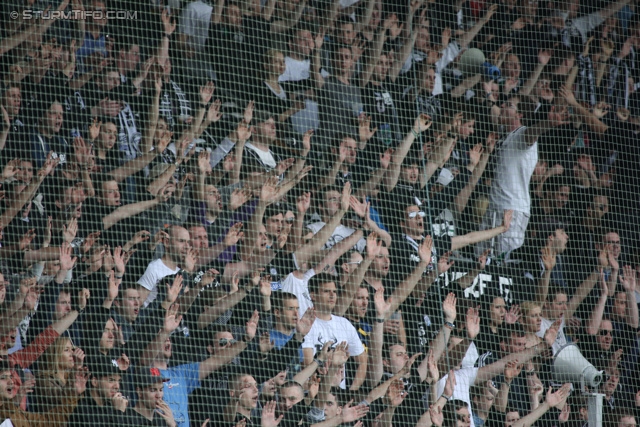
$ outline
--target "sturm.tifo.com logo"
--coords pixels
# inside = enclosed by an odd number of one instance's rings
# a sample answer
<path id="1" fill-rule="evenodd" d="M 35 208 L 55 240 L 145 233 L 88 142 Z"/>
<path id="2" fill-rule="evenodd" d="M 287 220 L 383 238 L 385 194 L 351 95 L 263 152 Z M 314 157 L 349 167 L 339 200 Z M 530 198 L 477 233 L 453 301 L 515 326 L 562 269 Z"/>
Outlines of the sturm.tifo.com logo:
<path id="1" fill-rule="evenodd" d="M 84 20 L 88 19 L 101 20 L 137 20 L 137 11 L 111 10 L 107 11 L 99 10 L 90 11 L 80 10 L 64 10 L 66 11 L 55 10 L 51 11 L 33 10 L 28 9 L 21 12 L 15 11 L 10 12 L 11 19 L 15 20 L 19 18 L 23 20 L 41 19 L 46 20 Z"/>

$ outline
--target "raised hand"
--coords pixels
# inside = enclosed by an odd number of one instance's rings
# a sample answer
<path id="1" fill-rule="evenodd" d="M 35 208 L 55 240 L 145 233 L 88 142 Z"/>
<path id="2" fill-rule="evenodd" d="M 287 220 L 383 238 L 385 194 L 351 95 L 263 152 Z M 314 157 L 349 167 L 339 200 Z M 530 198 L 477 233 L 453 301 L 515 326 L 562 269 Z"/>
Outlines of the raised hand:
<path id="1" fill-rule="evenodd" d="M 122 393 L 118 392 L 111 398 L 112 405 L 115 409 L 121 412 L 125 412 L 126 409 L 128 405 L 128 400 Z"/>
<path id="2" fill-rule="evenodd" d="M 261 427 L 277 427 L 283 419 L 284 415 L 285 414 L 281 414 L 276 420 L 275 414 L 276 410 L 276 401 L 268 401 L 264 406 L 262 410 L 261 421 Z"/>
<path id="3" fill-rule="evenodd" d="M 167 427 L 176 427 L 176 423 L 171 409 L 167 403 L 163 400 L 157 400 L 156 403 L 156 409 L 155 413 L 165 420 Z"/>
<path id="4" fill-rule="evenodd" d="M 378 240 L 378 235 L 376 232 L 372 232 L 367 236 L 366 243 L 366 252 L 367 258 L 372 260 L 376 258 L 377 255 L 381 252 L 382 246 L 382 242 Z"/>
<path id="5" fill-rule="evenodd" d="M 247 105 L 244 111 L 243 116 L 243 121 L 248 125 L 251 123 L 253 116 L 254 109 L 255 103 L 252 99 Z"/>
<path id="6" fill-rule="evenodd" d="M 445 299 L 442 305 L 443 312 L 445 319 L 445 321 L 453 323 L 455 321 L 457 313 L 456 312 L 456 305 L 457 299 L 454 293 L 449 293 Z"/>
<path id="7" fill-rule="evenodd" d="M 563 318 L 562 316 L 556 320 L 547 330 L 544 335 L 544 339 L 548 346 L 550 347 L 555 343 L 559 330 Z"/>
<path id="8" fill-rule="evenodd" d="M 507 362 L 504 368 L 504 376 L 505 380 L 510 381 L 517 377 L 521 373 L 523 365 L 516 360 L 512 360 Z"/>
<path id="9" fill-rule="evenodd" d="M 429 409 L 429 412 L 432 424 L 439 427 L 442 427 L 444 420 L 444 416 L 440 407 L 441 406 L 435 405 L 431 405 Z"/>
<path id="10" fill-rule="evenodd" d="M 347 182 L 344 187 L 341 196 L 341 208 L 344 212 L 348 211 L 350 205 L 351 189 L 351 183 Z"/>
<path id="11" fill-rule="evenodd" d="M 556 264 L 557 260 L 557 255 L 553 249 L 547 246 L 546 246 L 541 249 L 541 259 L 546 271 L 552 271 Z"/>
<path id="12" fill-rule="evenodd" d="M 5 167 L 2 172 L 2 181 L 14 181 L 16 176 L 20 173 L 21 168 L 20 167 L 21 162 L 19 158 L 15 158 L 7 163 Z"/>
<path id="13" fill-rule="evenodd" d="M 215 88 L 215 87 L 212 81 L 208 81 L 205 86 L 200 86 L 199 93 L 200 97 L 200 101 L 203 106 L 206 106 L 210 101 L 213 95 Z"/>
<path id="14" fill-rule="evenodd" d="M 306 336 L 309 332 L 312 326 L 316 319 L 315 308 L 312 307 L 307 310 L 304 314 L 298 321 L 296 325 L 296 332 L 302 335 L 302 336 Z"/>
<path id="15" fill-rule="evenodd" d="M 125 270 L 125 263 L 124 263 L 122 247 L 120 246 L 119 246 L 115 248 L 113 255 L 113 259 L 115 270 L 118 274 L 119 275 L 120 275 L 124 274 Z"/>
<path id="16" fill-rule="evenodd" d="M 367 114 L 363 113 L 358 117 L 359 121 L 359 137 L 360 141 L 367 141 L 371 139 L 377 131 L 377 127 L 371 129 L 371 117 L 366 115 Z"/>
<path id="17" fill-rule="evenodd" d="M 412 130 L 418 133 L 424 132 L 430 128 L 432 124 L 432 121 L 430 116 L 425 114 L 421 114 L 415 119 L 414 124 Z"/>
<path id="18" fill-rule="evenodd" d="M 164 302 L 171 305 L 176 302 L 180 293 L 183 288 L 183 276 L 180 274 L 176 274 L 171 284 L 168 283 L 166 284 L 167 288 L 165 300 Z"/>
<path id="19" fill-rule="evenodd" d="M 504 233 L 508 231 L 510 227 L 512 218 L 513 216 L 513 210 L 505 210 L 504 213 L 503 218 L 503 222 L 501 227 L 502 229 L 502 233 Z"/>
<path id="20" fill-rule="evenodd" d="M 71 270 L 74 266 L 77 260 L 77 257 L 71 257 L 72 253 L 72 249 L 69 243 L 65 242 L 60 246 L 59 261 L 61 270 Z"/>
<path id="21" fill-rule="evenodd" d="M 74 240 L 78 230 L 77 218 L 73 218 L 69 221 L 68 225 L 63 225 L 62 236 L 64 241 L 70 243 Z"/>
<path id="22" fill-rule="evenodd" d="M 262 333 L 259 339 L 259 348 L 261 353 L 266 354 L 270 352 L 275 346 L 275 341 L 271 340 L 270 338 L 270 334 L 268 331 L 264 331 L 266 332 Z"/>
<path id="23" fill-rule="evenodd" d="M 238 209 L 252 198 L 252 192 L 247 189 L 236 189 L 230 194 L 229 206 L 229 210 L 234 211 Z"/>
<path id="24" fill-rule="evenodd" d="M 553 388 L 549 387 L 546 397 L 546 402 L 550 407 L 554 407 L 558 409 L 562 409 L 565 404 L 570 392 L 570 384 L 566 383 L 555 392 L 552 393 L 552 389 Z"/>
<path id="25" fill-rule="evenodd" d="M 357 405 L 352 407 L 353 400 L 352 400 L 344 406 L 341 415 L 342 419 L 342 423 L 347 424 L 362 418 L 369 412 L 369 406 L 362 404 Z"/>
<path id="26" fill-rule="evenodd" d="M 432 254 L 433 240 L 431 236 L 427 235 L 421 244 L 418 249 L 418 253 L 420 258 L 422 262 L 429 264 L 432 259 Z"/>
<path id="27" fill-rule="evenodd" d="M 222 106 L 222 102 L 218 99 L 216 99 L 209 107 L 208 112 L 207 110 L 206 120 L 211 123 L 215 123 L 219 121 L 222 117 L 223 115 L 221 111 Z"/>
<path id="28" fill-rule="evenodd" d="M 636 276 L 635 271 L 633 267 L 629 265 L 625 265 L 623 268 L 623 274 L 620 278 L 620 281 L 625 291 L 630 292 L 634 292 L 636 288 Z"/>
<path id="29" fill-rule="evenodd" d="M 179 304 L 174 303 L 166 310 L 163 325 L 163 329 L 166 334 L 171 334 L 174 330 L 178 328 L 182 320 L 182 315 L 178 315 L 179 308 Z"/>
<path id="30" fill-rule="evenodd" d="M 258 325 L 259 315 L 257 310 L 254 310 L 252 317 L 248 321 L 245 326 L 245 341 L 247 342 L 252 341 L 256 334 Z"/>
<path id="31" fill-rule="evenodd" d="M 480 319 L 479 312 L 478 308 L 468 308 L 466 318 L 466 323 L 467 335 L 469 340 L 473 340 L 479 334 L 480 330 Z"/>
<path id="32" fill-rule="evenodd" d="M 298 213 L 302 215 L 306 213 L 310 206 L 311 198 L 311 194 L 310 192 L 307 192 L 303 193 L 297 198 L 296 203 L 296 208 Z"/>
<path id="33" fill-rule="evenodd" d="M 451 254 L 452 253 L 448 252 L 444 254 L 438 259 L 438 273 L 443 273 L 449 270 L 455 263 L 455 261 L 449 261 L 449 258 Z"/>
<path id="34" fill-rule="evenodd" d="M 36 236 L 35 229 L 30 229 L 21 237 L 18 243 L 18 246 L 20 250 L 24 250 L 28 248 L 32 241 Z"/>
<path id="35" fill-rule="evenodd" d="M 456 384 L 456 380 L 454 370 L 450 370 L 444 387 L 443 395 L 450 397 L 452 397 Z"/>
<path id="36" fill-rule="evenodd" d="M 392 297 L 389 298 L 389 300 L 385 300 L 384 295 L 384 289 L 385 288 L 381 287 L 376 290 L 374 297 L 374 303 L 376 311 L 376 315 L 378 319 L 386 319 L 391 307 Z"/>
<path id="37" fill-rule="evenodd" d="M 189 249 L 184 259 L 184 264 L 183 269 L 188 272 L 192 272 L 194 271 L 198 256 L 198 251 L 194 249 Z"/>
<path id="38" fill-rule="evenodd" d="M 243 224 L 240 222 L 234 224 L 228 231 L 223 241 L 225 246 L 228 247 L 236 245 L 240 239 L 244 238 L 244 233 L 241 231 Z"/>
<path id="39" fill-rule="evenodd" d="M 510 324 L 514 324 L 520 319 L 521 315 L 521 311 L 519 305 L 515 305 L 511 306 L 508 312 L 507 311 L 504 318 L 504 322 Z"/>
<path id="40" fill-rule="evenodd" d="M 278 181 L 278 177 L 270 177 L 263 183 L 260 194 L 260 200 L 268 204 L 273 203 L 277 199 L 278 193 L 277 185 Z"/>
<path id="41" fill-rule="evenodd" d="M 351 196 L 349 202 L 349 204 L 351 208 L 359 217 L 364 218 L 368 209 L 368 205 L 365 198 L 361 201 L 356 197 L 355 196 Z"/>

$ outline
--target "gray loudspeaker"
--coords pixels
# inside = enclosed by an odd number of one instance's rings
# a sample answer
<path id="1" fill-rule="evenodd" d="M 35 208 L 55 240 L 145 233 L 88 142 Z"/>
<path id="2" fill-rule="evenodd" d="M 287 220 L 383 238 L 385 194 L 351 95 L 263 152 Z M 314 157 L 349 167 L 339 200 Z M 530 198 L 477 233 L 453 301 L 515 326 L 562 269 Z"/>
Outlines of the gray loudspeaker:
<path id="1" fill-rule="evenodd" d="M 564 383 L 568 382 L 581 384 L 581 388 L 584 392 L 584 386 L 588 386 L 592 389 L 597 389 L 602 380 L 602 371 L 597 371 L 595 367 L 587 361 L 581 353 L 578 347 L 574 344 L 567 344 L 560 349 L 556 354 L 553 363 L 553 380 L 559 383 Z"/>
<path id="2" fill-rule="evenodd" d="M 484 74 L 484 68 L 485 56 L 482 51 L 476 48 L 467 49 L 460 57 L 458 64 L 458 68 L 463 74 L 464 78 L 472 76 L 476 74 Z"/>

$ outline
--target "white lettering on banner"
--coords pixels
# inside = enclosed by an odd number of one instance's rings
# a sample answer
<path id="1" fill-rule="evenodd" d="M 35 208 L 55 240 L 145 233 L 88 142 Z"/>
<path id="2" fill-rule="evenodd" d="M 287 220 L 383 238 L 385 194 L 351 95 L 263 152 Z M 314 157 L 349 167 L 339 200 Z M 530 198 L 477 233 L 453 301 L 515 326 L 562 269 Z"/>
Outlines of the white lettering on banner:
<path id="1" fill-rule="evenodd" d="M 486 289 L 494 288 L 499 290 L 500 295 L 505 299 L 505 302 L 509 304 L 513 302 L 513 296 L 512 292 L 513 286 L 513 278 L 496 274 L 480 273 L 469 287 L 464 290 L 464 297 L 478 299 L 484 295 Z M 466 275 L 466 272 L 447 272 L 440 275 L 440 282 L 443 288 L 448 288 L 451 283 Z"/>

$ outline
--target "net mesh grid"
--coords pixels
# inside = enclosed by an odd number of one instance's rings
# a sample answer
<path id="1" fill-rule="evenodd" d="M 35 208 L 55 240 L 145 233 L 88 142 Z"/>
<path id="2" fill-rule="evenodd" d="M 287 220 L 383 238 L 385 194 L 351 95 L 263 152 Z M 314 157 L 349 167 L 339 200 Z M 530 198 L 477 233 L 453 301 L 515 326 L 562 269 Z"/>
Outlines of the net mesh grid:
<path id="1" fill-rule="evenodd" d="M 439 0 L 11 0 L 0 5 L 0 171 L 0 426 L 169 426 L 289 427 L 570 426 L 634 426 L 640 411 L 639 344 L 640 265 L 637 222 L 640 113 L 640 24 L 635 1 Z"/>

